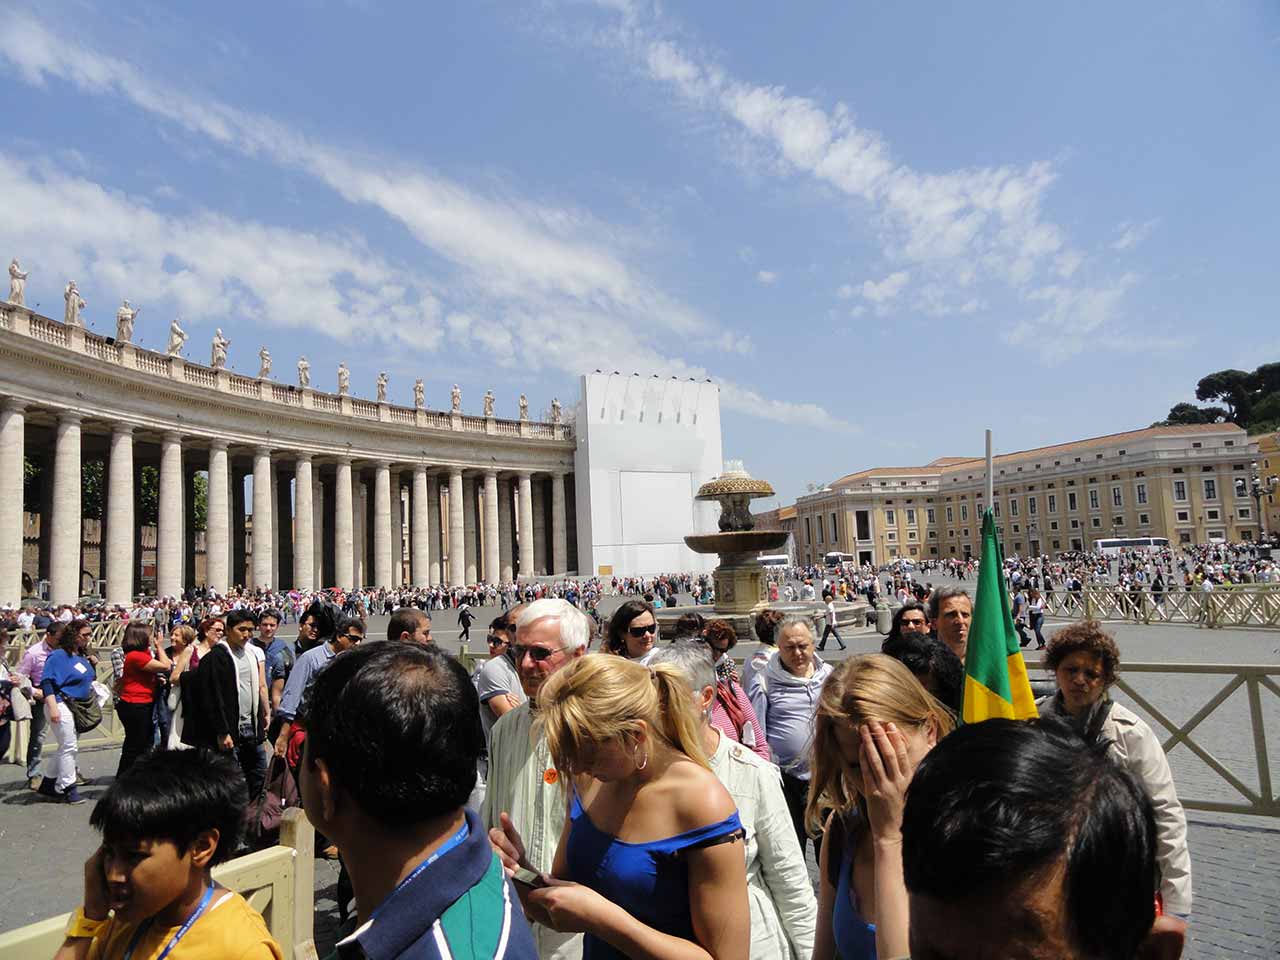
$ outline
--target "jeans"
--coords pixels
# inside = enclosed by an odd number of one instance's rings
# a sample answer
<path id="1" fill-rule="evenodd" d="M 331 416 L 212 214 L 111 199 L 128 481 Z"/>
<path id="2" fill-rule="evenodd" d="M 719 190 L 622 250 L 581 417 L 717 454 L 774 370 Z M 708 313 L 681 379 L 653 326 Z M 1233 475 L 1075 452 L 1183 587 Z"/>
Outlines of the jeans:
<path id="1" fill-rule="evenodd" d="M 826 624 L 820 641 L 817 650 L 824 650 L 828 636 L 834 636 L 841 649 L 845 649 L 845 645 L 834 626 L 830 624 Z"/>
<path id="2" fill-rule="evenodd" d="M 55 780 L 56 790 L 61 793 L 76 785 L 76 758 L 78 751 L 78 740 L 71 711 L 63 704 L 59 704 L 59 719 L 57 723 L 50 722 L 48 726 L 52 727 L 58 746 L 57 752 L 45 759 L 44 776 Z"/>
<path id="3" fill-rule="evenodd" d="M 812 840 L 814 848 L 814 859 L 816 863 L 820 858 L 821 836 L 809 838 L 804 821 L 810 783 L 808 779 L 801 779 L 783 771 L 782 776 L 784 795 L 799 844 L 802 856 L 804 855 L 806 840 Z"/>
<path id="4" fill-rule="evenodd" d="M 121 700 L 117 703 L 115 709 L 117 717 L 124 729 L 124 737 L 116 777 L 120 777 L 139 757 L 152 748 L 154 742 L 152 720 L 154 707 L 154 703 L 132 703 Z"/>
<path id="5" fill-rule="evenodd" d="M 1030 616 L 1031 625 L 1037 640 L 1038 647 L 1043 647 L 1047 644 L 1042 633 L 1042 627 L 1044 620 L 1044 613 L 1037 614 L 1033 612 Z"/>
<path id="6" fill-rule="evenodd" d="M 261 741 L 253 736 L 240 736 L 235 738 L 234 753 L 244 775 L 248 791 L 248 797 L 251 802 L 260 795 L 265 782 L 266 768 L 266 760 L 261 747 Z"/>
<path id="7" fill-rule="evenodd" d="M 26 760 L 27 778 L 31 779 L 40 775 L 41 760 L 43 748 L 49 728 L 43 700 L 32 702 L 30 734 Z"/>

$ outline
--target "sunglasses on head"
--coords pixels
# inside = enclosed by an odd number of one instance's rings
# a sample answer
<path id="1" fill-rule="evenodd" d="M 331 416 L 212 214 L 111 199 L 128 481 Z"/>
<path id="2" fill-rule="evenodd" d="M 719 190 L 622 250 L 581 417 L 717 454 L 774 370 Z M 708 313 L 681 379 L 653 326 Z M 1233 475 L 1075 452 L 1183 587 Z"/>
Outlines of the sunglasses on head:
<path id="1" fill-rule="evenodd" d="M 648 634 L 656 633 L 657 628 L 656 624 L 651 624 L 646 626 L 634 627 L 628 628 L 628 633 L 634 638 L 640 638 Z"/>

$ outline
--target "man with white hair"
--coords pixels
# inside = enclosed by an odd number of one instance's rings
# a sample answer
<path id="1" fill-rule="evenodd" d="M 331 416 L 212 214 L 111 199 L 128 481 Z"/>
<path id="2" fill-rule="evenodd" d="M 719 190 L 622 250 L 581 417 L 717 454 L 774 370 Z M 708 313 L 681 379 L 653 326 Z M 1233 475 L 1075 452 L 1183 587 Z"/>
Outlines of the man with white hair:
<path id="1" fill-rule="evenodd" d="M 546 598 L 530 602 L 516 617 L 513 654 L 526 700 L 500 717 L 490 731 L 488 784 L 481 810 L 481 819 L 497 840 L 505 838 L 504 818 L 523 840 L 527 862 L 539 872 L 550 874 L 564 822 L 566 795 L 544 736 L 535 727 L 538 691 L 548 677 L 587 652 L 590 630 L 589 617 L 564 599 Z M 540 960 L 578 960 L 582 953 L 582 935 L 560 933 L 536 922 L 531 924 Z"/>

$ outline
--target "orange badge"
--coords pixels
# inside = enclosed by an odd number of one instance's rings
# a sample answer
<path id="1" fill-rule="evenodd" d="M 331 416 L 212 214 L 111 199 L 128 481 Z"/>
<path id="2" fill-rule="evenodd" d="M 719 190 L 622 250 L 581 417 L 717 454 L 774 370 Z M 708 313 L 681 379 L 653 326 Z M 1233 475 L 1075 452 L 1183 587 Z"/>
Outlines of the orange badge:
<path id="1" fill-rule="evenodd" d="M 554 768 L 548 768 L 544 773 L 543 779 L 546 784 L 553 785 L 558 782 L 558 771 Z"/>

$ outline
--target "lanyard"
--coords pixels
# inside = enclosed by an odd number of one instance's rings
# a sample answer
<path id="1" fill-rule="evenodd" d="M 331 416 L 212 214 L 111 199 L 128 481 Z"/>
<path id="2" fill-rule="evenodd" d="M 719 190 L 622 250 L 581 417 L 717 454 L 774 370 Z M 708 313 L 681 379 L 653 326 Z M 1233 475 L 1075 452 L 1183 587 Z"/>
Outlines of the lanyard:
<path id="1" fill-rule="evenodd" d="M 426 870 L 430 866 L 444 855 L 460 845 L 466 840 L 469 834 L 468 824 L 464 821 L 461 827 L 440 847 L 421 863 L 406 877 L 395 888 L 373 912 L 370 916 L 371 922 L 378 914 L 386 904 Z"/>
<path id="2" fill-rule="evenodd" d="M 211 884 L 206 890 L 200 902 L 196 908 L 170 940 L 159 955 L 156 960 L 165 960 L 173 949 L 206 910 L 212 898 L 214 888 Z M 153 918 L 148 918 L 135 932 L 124 954 L 124 960 L 131 960 L 140 940 L 150 928 Z"/>

